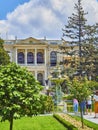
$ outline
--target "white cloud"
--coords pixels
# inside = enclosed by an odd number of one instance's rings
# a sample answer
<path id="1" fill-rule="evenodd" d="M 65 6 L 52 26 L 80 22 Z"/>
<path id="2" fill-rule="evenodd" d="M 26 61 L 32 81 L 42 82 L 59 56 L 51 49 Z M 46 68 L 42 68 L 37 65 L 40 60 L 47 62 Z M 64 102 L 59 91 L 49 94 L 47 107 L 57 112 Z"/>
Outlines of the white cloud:
<path id="1" fill-rule="evenodd" d="M 88 22 L 88 23 L 93 24 L 97 22 L 98 22 L 98 4 L 97 0 L 83 0 L 83 3 L 85 11 L 88 12 L 87 18 Z"/>
<path id="2" fill-rule="evenodd" d="M 71 15 L 74 7 L 73 8 L 74 3 L 78 0 L 65 0 L 67 1 L 63 0 L 51 0 L 51 2 L 53 6 L 53 8 L 61 13 L 61 14 L 69 16 L 67 15 Z"/>
<path id="3" fill-rule="evenodd" d="M 6 32 L 8 32 L 9 38 L 12 38 L 16 36 L 19 38 L 25 38 L 30 36 L 38 38 L 41 38 L 45 36 L 49 38 L 55 38 L 60 39 L 62 35 L 62 30 L 61 32 L 62 27 L 66 24 L 68 16 L 69 17 L 73 13 L 74 3 L 77 3 L 77 0 L 41 0 L 43 1 L 37 0 L 31 0 L 31 1 L 22 5 L 20 5 L 12 12 L 7 14 L 7 20 L 1 20 L 0 23 L 0 32 L 2 37 L 5 37 Z M 98 2 L 95 0 L 82 0 L 84 10 L 88 12 L 87 18 L 89 23 L 93 23 L 98 22 Z"/>

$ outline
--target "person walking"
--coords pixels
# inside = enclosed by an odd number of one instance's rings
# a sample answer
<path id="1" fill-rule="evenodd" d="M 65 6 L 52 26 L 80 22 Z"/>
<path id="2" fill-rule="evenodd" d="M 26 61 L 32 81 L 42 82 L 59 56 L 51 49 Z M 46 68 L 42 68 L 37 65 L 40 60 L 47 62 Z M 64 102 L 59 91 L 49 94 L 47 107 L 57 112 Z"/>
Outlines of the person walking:
<path id="1" fill-rule="evenodd" d="M 86 113 L 85 114 L 86 105 L 86 101 L 85 98 L 82 102 L 81 100 L 80 107 L 80 108 L 84 116 Z"/>
<path id="2" fill-rule="evenodd" d="M 95 119 L 98 112 L 98 90 L 96 90 L 94 97 L 94 109 L 95 115 L 94 117 Z"/>
<path id="3" fill-rule="evenodd" d="M 90 115 L 91 115 L 92 109 L 92 97 L 90 96 L 88 96 L 86 103 L 86 111 L 87 115 L 89 111 Z"/>
<path id="4" fill-rule="evenodd" d="M 78 111 L 78 101 L 75 97 L 73 100 L 73 104 L 74 112 L 77 113 Z"/>

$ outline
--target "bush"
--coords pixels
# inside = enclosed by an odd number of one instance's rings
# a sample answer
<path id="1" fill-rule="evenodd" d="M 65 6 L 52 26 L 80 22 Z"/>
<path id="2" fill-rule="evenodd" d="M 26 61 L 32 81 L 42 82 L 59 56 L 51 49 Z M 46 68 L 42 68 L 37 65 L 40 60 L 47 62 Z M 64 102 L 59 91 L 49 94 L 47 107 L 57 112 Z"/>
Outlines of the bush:
<path id="1" fill-rule="evenodd" d="M 42 105 L 41 110 L 41 114 L 45 113 L 49 113 L 54 111 L 54 104 L 51 96 L 45 96 L 45 95 L 40 98 L 42 99 L 41 102 Z"/>

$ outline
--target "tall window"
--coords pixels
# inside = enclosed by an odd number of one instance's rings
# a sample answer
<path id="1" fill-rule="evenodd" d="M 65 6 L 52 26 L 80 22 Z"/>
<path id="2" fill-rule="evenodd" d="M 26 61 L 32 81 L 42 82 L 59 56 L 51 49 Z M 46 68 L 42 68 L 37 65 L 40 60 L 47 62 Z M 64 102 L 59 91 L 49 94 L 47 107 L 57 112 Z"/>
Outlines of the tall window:
<path id="1" fill-rule="evenodd" d="M 43 74 L 42 73 L 38 73 L 37 76 L 37 80 L 41 83 L 39 84 L 43 85 Z"/>
<path id="2" fill-rule="evenodd" d="M 20 64 L 24 64 L 24 60 L 25 62 L 24 57 L 24 53 L 23 52 L 19 52 L 18 55 L 18 63 Z"/>
<path id="3" fill-rule="evenodd" d="M 28 52 L 27 55 L 27 63 L 30 64 L 34 63 L 34 56 L 32 52 Z"/>
<path id="4" fill-rule="evenodd" d="M 38 52 L 37 55 L 37 63 L 44 63 L 44 57 L 42 52 Z"/>
<path id="5" fill-rule="evenodd" d="M 52 66 L 56 66 L 57 62 L 57 53 L 54 51 L 53 50 L 50 54 L 50 65 Z"/>

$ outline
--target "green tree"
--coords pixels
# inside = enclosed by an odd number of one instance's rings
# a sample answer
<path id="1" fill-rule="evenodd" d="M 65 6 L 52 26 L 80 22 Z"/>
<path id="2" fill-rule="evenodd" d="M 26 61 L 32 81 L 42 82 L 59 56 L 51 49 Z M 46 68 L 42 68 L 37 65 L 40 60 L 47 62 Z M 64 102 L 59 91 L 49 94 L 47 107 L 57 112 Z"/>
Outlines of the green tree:
<path id="1" fill-rule="evenodd" d="M 87 97 L 93 93 L 92 88 L 93 88 L 95 84 L 91 84 L 92 81 L 87 80 L 87 78 L 78 77 L 80 78 L 75 78 L 69 83 L 70 85 L 69 84 L 70 88 L 70 92 L 73 98 L 74 98 L 78 99 L 79 105 L 79 107 L 82 101 L 83 101 L 87 99 Z M 82 125 L 82 129 L 84 127 L 83 118 L 83 114 L 81 108 L 82 107 L 80 107 L 81 119 Z"/>
<path id="2" fill-rule="evenodd" d="M 4 40 L 0 38 L 0 48 L 3 48 Z"/>
<path id="3" fill-rule="evenodd" d="M 68 54 L 66 55 L 71 56 L 71 60 L 69 61 L 64 59 L 66 64 L 70 63 L 70 68 L 71 72 L 75 73 L 76 72 L 80 75 L 81 75 L 85 72 L 88 76 L 88 77 L 93 75 L 95 72 L 96 74 L 95 67 L 97 67 L 96 62 L 97 64 L 98 58 L 98 49 L 95 47 L 97 46 L 96 44 L 98 41 L 98 24 L 91 25 L 87 25 L 87 19 L 85 17 L 87 13 L 84 12 L 82 5 L 82 0 L 78 0 L 78 2 L 74 7 L 75 11 L 76 12 L 72 13 L 72 17 L 68 17 L 68 24 L 66 25 L 65 26 L 63 30 L 63 35 L 62 39 L 64 40 L 63 46 L 62 44 L 60 47 L 63 51 L 63 53 Z M 92 69 L 89 69 L 90 68 Z"/>
<path id="4" fill-rule="evenodd" d="M 0 66 L 0 114 L 2 118 L 1 120 L 3 121 L 8 120 L 10 124 L 10 130 L 14 129 L 13 128 L 13 119 L 15 119 L 20 118 L 20 117 L 25 115 L 30 116 L 37 114 L 40 112 L 41 106 L 40 96 L 39 92 L 41 91 L 42 87 L 39 83 L 34 77 L 33 74 L 27 71 L 26 68 L 22 68 L 19 66 L 13 63 L 12 63 L 5 66 Z"/>
<path id="5" fill-rule="evenodd" d="M 0 38 L 0 65 L 3 64 L 1 65 L 5 65 L 9 63 L 10 63 L 10 58 L 8 54 L 4 49 L 3 44 L 4 46 L 4 40 Z"/>
<path id="6" fill-rule="evenodd" d="M 53 112 L 54 108 L 54 103 L 52 97 L 53 96 L 41 95 L 41 99 L 40 97 L 42 108 L 41 106 L 40 113 L 43 114 Z"/>
<path id="7" fill-rule="evenodd" d="M 10 58 L 7 52 L 2 48 L 0 48 L 0 65 L 6 65 L 10 63 Z"/>
<path id="8" fill-rule="evenodd" d="M 86 35 L 85 41 L 83 45 L 83 49 L 85 53 L 84 56 L 86 58 L 83 58 L 83 62 L 82 63 L 83 69 L 86 73 L 89 78 L 92 79 L 96 79 L 96 77 L 98 74 L 98 49 L 97 45 L 98 39 L 98 24 L 96 24 L 92 26 L 86 26 L 86 31 L 87 37 Z"/>

